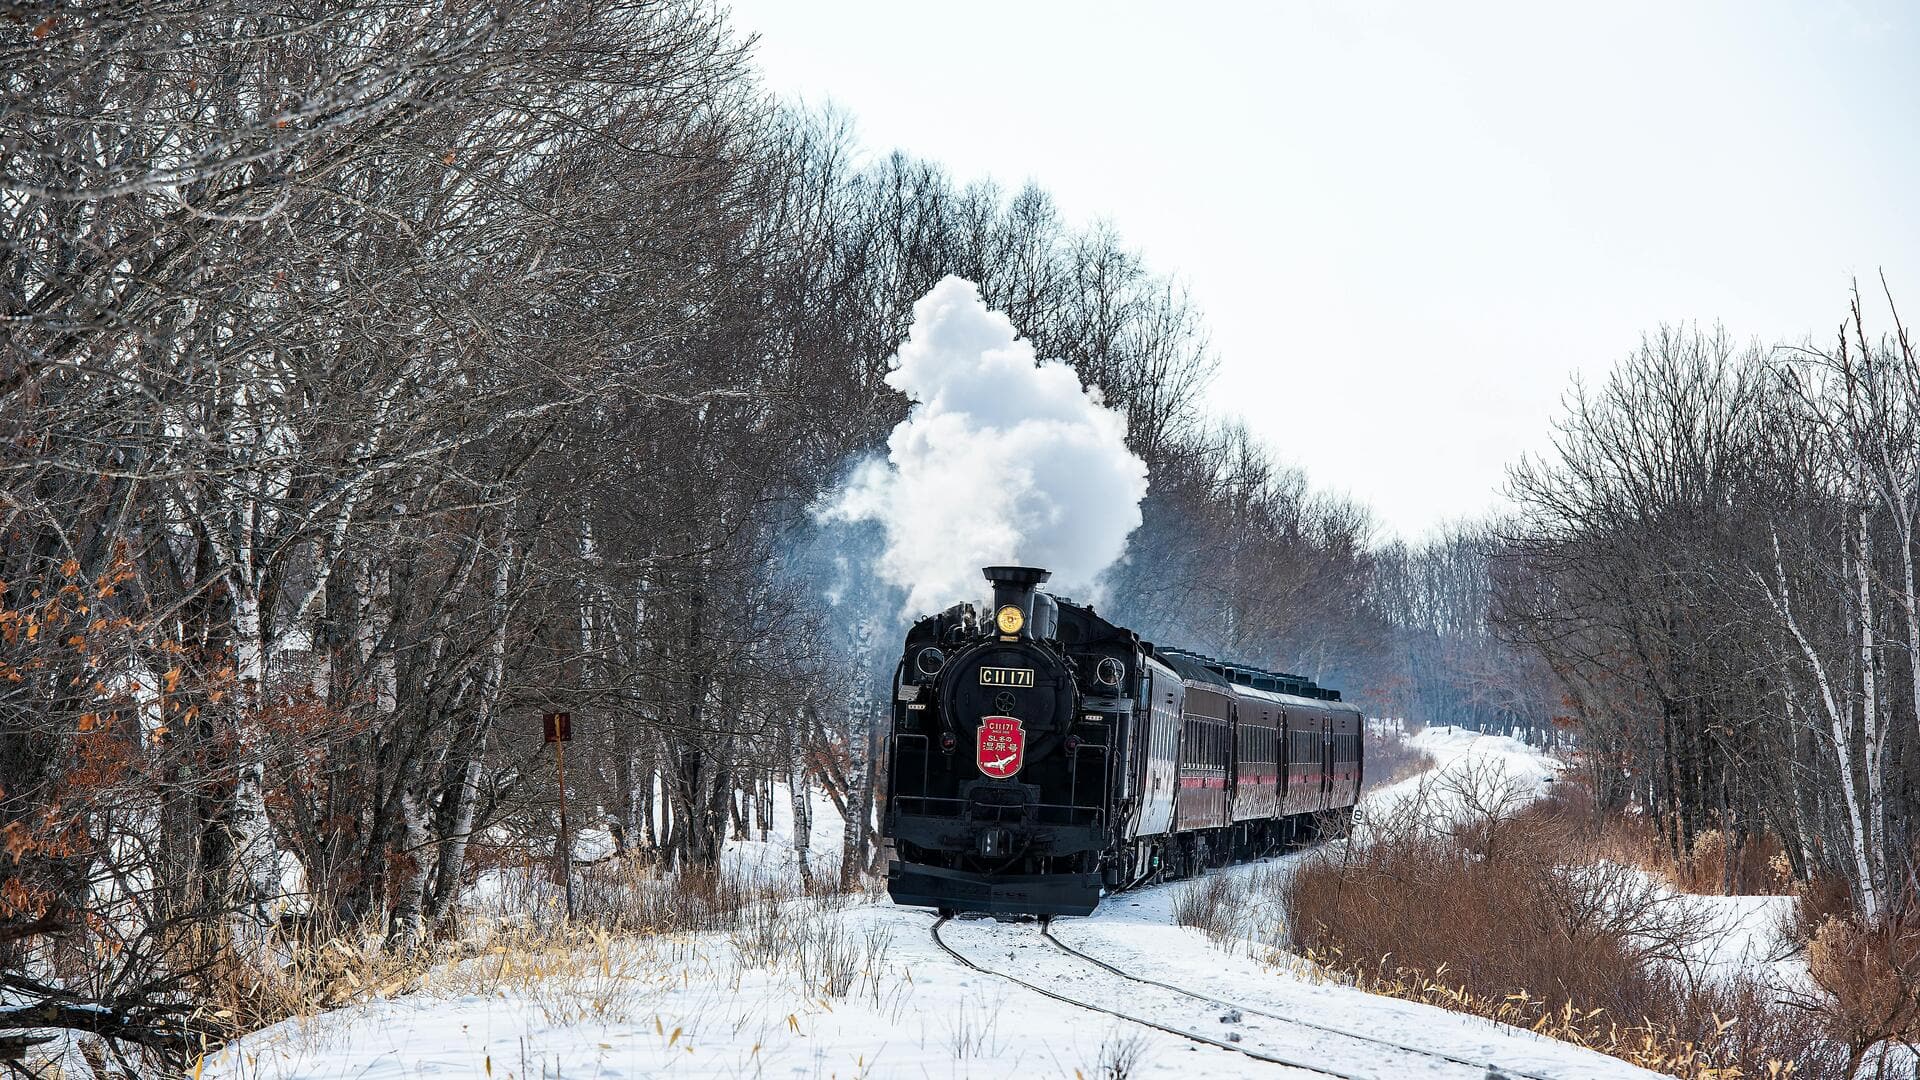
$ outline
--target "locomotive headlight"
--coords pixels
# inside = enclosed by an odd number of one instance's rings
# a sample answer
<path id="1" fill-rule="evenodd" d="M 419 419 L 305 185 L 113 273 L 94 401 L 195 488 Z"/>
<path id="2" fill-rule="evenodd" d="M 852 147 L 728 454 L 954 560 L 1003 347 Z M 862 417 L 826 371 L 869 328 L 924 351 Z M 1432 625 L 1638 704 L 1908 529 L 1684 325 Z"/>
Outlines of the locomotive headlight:
<path id="1" fill-rule="evenodd" d="M 996 624 L 1003 634 L 1014 634 L 1019 632 L 1025 624 L 1025 618 L 1023 612 L 1017 605 L 1008 605 L 1000 607 L 996 614 Z"/>
<path id="2" fill-rule="evenodd" d="M 938 648 L 927 648 L 921 650 L 915 657 L 915 668 L 922 676 L 931 677 L 940 671 L 944 663 L 944 655 Z"/>

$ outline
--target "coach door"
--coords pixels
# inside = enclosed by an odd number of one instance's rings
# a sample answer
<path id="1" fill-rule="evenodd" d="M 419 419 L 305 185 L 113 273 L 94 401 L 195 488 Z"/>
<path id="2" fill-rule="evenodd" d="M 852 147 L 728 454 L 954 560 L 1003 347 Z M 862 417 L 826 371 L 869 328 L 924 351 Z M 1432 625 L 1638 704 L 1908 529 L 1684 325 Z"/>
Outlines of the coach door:
<path id="1" fill-rule="evenodd" d="M 1283 816 L 1312 812 L 1318 799 L 1320 780 L 1316 773 L 1316 763 L 1320 756 L 1320 736 L 1318 719 L 1312 711 L 1290 703 L 1282 709 L 1282 744 L 1285 749 L 1281 796 Z"/>
<path id="2" fill-rule="evenodd" d="M 1180 753 L 1181 718 L 1184 707 L 1184 687 L 1178 676 L 1170 668 L 1151 662 L 1144 667 L 1141 683 L 1146 726 L 1144 766 L 1139 776 L 1138 796 L 1140 808 L 1136 835 L 1145 836 L 1163 834 L 1171 829 L 1178 790 L 1178 764 Z"/>
<path id="3" fill-rule="evenodd" d="M 1330 716 L 1323 714 L 1322 718 L 1323 728 L 1321 742 L 1322 749 L 1321 760 L 1321 794 L 1319 808 L 1323 810 L 1331 806 L 1331 796 L 1333 784 L 1333 770 L 1335 737 L 1331 731 Z"/>

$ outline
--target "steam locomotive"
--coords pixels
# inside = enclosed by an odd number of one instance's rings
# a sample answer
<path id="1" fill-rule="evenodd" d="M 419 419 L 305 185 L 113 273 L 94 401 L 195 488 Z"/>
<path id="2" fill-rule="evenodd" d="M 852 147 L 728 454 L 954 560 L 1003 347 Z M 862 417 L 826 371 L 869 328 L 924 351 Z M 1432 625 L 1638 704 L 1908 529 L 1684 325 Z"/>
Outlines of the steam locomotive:
<path id="1" fill-rule="evenodd" d="M 1081 605 L 1039 590 L 1049 571 L 1020 565 L 984 568 L 993 593 L 990 613 L 963 603 L 918 621 L 909 631 L 896 672 L 892 729 L 888 741 L 883 830 L 895 846 L 887 884 L 894 902 L 942 910 L 1043 916 L 1091 914 L 1102 895 L 1283 849 L 1349 827 L 1363 772 L 1360 710 L 1305 677 L 1268 671 L 1152 644 Z"/>

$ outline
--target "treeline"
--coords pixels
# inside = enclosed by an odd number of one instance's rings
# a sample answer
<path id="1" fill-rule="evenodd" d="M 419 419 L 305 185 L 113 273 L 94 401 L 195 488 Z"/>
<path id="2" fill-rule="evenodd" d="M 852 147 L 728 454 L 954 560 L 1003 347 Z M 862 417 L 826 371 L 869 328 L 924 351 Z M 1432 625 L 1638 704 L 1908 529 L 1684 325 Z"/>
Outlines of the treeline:
<path id="1" fill-rule="evenodd" d="M 1601 384 L 1572 391 L 1552 450 L 1511 470 L 1511 489 L 1520 509 L 1493 552 L 1491 591 L 1501 632 L 1545 660 L 1564 696 L 1565 720 L 1577 729 L 1593 789 L 1607 809 L 1635 807 L 1650 815 L 1675 861 L 1684 861 L 1707 832 L 1735 853 L 1762 831 L 1781 839 L 1796 879 L 1845 880 L 1861 917 L 1870 925 L 1911 906 L 1920 770 L 1920 600 L 1915 591 L 1916 527 L 1920 522 L 1920 371 L 1913 343 L 1896 321 L 1878 336 L 1857 297 L 1842 331 L 1834 340 L 1783 350 L 1738 345 L 1723 332 L 1674 327 L 1651 336 Z"/>
<path id="2" fill-rule="evenodd" d="M 1565 731 L 1556 723 L 1561 695 L 1548 664 L 1538 652 L 1511 642 L 1497 619 L 1492 572 L 1494 558 L 1506 543 L 1499 526 L 1483 523 L 1459 523 L 1445 527 L 1421 544 L 1389 543 L 1376 552 L 1370 597 L 1390 625 L 1379 641 L 1388 651 L 1378 660 L 1384 673 L 1373 696 L 1376 707 L 1391 715 L 1520 737 L 1536 745 L 1557 745 Z"/>
<path id="3" fill-rule="evenodd" d="M 1506 541 L 1496 527 L 1483 523 L 1455 523 L 1419 540 L 1381 539 L 1364 505 L 1313 491 L 1304 472 L 1288 465 L 1236 424 L 1202 430 L 1156 461 L 1140 528 L 1109 589 L 1117 619 L 1162 642 L 1307 675 L 1357 701 L 1372 715 L 1511 735 L 1544 745 L 1563 734 L 1553 722 L 1561 694 L 1541 655 L 1508 639 L 1496 619 L 1491 566 Z"/>
<path id="4" fill-rule="evenodd" d="M 69 1027 L 186 1056 L 219 1021 L 194 1012 L 194 981 L 261 935 L 294 932 L 311 941 L 376 925 L 398 951 L 454 929 L 462 886 L 505 845 L 553 853 L 558 809 L 539 733 L 542 712 L 572 714 L 574 810 L 626 851 L 692 866 L 715 863 L 725 836 L 763 827 L 776 783 L 849 807 L 846 869 L 859 874 L 870 855 L 860 735 L 884 705 L 891 659 L 872 612 L 833 603 L 805 557 L 813 503 L 904 415 L 906 403 L 880 381 L 916 297 L 955 272 L 1127 413 L 1133 443 L 1154 464 L 1200 461 L 1209 445 L 1198 398 L 1214 359 L 1194 307 L 1106 228 L 1069 228 L 1043 191 L 956 183 L 932 162 L 861 158 L 843 120 L 786 109 L 759 89 L 742 40 L 705 4 L 561 0 L 483 6 L 369 4 L 310 13 L 240 4 L 49 6 L 0 23 L 0 781 L 0 989 L 35 1011 L 0 1014 L 0 1029 Z"/>
<path id="5" fill-rule="evenodd" d="M 1100 606 L 1159 639 L 1306 673 L 1395 715 L 1493 726 L 1531 723 L 1524 673 L 1490 695 L 1475 672 L 1504 672 L 1479 593 L 1446 546 L 1378 549 L 1364 508 L 1320 495 L 1242 429 L 1210 420 L 1200 398 L 1216 359 L 1194 305 L 1107 227 L 1068 225 L 1043 190 L 957 182 L 932 161 L 862 155 L 843 117 L 788 109 L 758 87 L 747 49 L 719 12 L 697 2 L 522 1 L 498 6 L 367 4 L 315 13 L 231 3 L 49 5 L 0 20 L 0 830 L 0 992 L 0 1032 L 70 1027 L 185 1058 L 221 1025 L 194 1007 L 196 982 L 276 934 L 313 942 L 373 928 L 400 953 L 456 930 L 461 892 L 482 867 L 556 852 L 559 802 L 540 735 L 542 713 L 569 712 L 574 817 L 628 855 L 691 868 L 716 865 L 725 839 L 763 831 L 778 789 L 802 816 L 819 789 L 847 821 L 839 867 L 851 881 L 873 858 L 867 732 L 884 713 L 898 606 L 860 570 L 859 539 L 827 533 L 811 511 L 861 455 L 877 452 L 908 404 L 881 381 L 917 297 L 955 273 L 1119 408 L 1152 475 L 1143 524 Z"/>

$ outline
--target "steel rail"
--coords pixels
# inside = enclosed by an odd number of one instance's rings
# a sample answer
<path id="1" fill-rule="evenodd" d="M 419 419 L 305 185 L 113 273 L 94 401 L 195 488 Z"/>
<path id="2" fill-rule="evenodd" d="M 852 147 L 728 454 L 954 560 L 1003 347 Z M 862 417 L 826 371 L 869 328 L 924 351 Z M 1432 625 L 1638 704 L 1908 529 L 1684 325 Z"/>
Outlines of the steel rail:
<path id="1" fill-rule="evenodd" d="M 1491 1075 L 1512 1077 L 1521 1080 L 1560 1080 L 1554 1078 L 1460 1057 L 1444 1052 L 1412 1046 L 1393 1040 L 1358 1033 L 1204 994 L 1176 985 L 1135 974 L 1077 949 L 1058 939 L 1052 932 L 1051 926 L 1042 921 L 1041 935 L 1061 951 L 1130 981 L 1166 990 L 1219 1007 L 1259 1016 L 1355 1040 L 1392 1048 L 1403 1052 L 1435 1058 L 1487 1072 Z"/>
<path id="2" fill-rule="evenodd" d="M 1288 1067 L 1343 1080 L 1372 1080 L 1365 1077 L 1299 1061 L 1268 1052 L 1256 1050 L 1233 1043 L 1077 999 L 1011 974 L 983 966 L 966 957 L 941 937 L 940 929 L 951 917 L 942 914 L 932 925 L 932 936 L 935 943 L 957 962 L 974 971 L 1004 979 L 1056 1001 L 1110 1016 L 1218 1049 L 1231 1051 L 1268 1063 Z"/>

